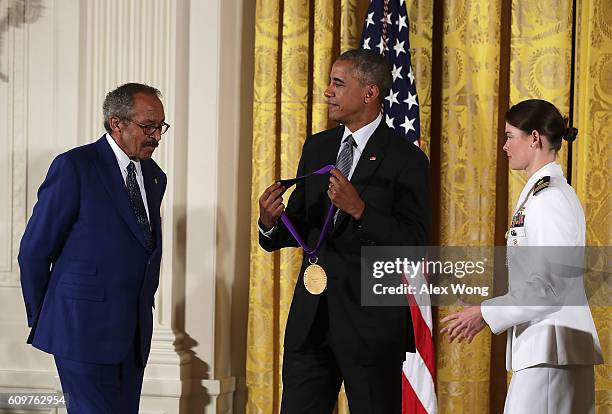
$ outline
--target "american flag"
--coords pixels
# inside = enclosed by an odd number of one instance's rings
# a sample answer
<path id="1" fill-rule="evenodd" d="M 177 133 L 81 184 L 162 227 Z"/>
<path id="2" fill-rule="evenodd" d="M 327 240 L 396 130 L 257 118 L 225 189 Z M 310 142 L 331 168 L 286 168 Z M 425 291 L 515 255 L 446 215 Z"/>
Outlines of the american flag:
<path id="1" fill-rule="evenodd" d="M 419 105 L 418 101 L 414 74 L 411 63 L 407 12 L 404 0 L 370 0 L 370 3 L 360 41 L 361 48 L 373 50 L 385 55 L 392 68 L 393 84 L 388 96 L 384 98 L 384 119 L 389 127 L 395 130 L 398 135 L 406 137 L 409 141 L 418 143 L 420 135 Z"/>
<path id="2" fill-rule="evenodd" d="M 385 98 L 383 110 L 386 123 L 399 135 L 418 145 L 420 141 L 419 105 L 417 96 L 415 79 L 411 63 L 407 14 L 405 0 L 370 0 L 361 40 L 361 48 L 377 51 L 385 56 L 392 67 L 393 84 L 388 96 Z M 437 401 L 435 391 L 435 357 L 432 332 L 432 315 L 429 295 L 425 294 L 408 295 L 415 338 L 416 353 L 407 352 L 402 371 L 402 414 L 437 414 Z M 421 274 L 415 282 L 417 287 L 426 284 L 425 276 Z"/>

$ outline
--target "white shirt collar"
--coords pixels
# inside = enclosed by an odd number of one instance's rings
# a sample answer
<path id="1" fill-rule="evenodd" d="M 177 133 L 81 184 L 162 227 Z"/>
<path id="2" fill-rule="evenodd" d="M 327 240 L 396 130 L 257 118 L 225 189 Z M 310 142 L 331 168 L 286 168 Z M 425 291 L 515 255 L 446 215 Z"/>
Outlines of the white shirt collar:
<path id="1" fill-rule="evenodd" d="M 126 171 L 128 166 L 130 162 L 134 162 L 136 169 L 137 175 L 141 175 L 141 166 L 139 160 L 131 160 L 123 150 L 119 147 L 115 141 L 110 135 L 111 134 L 106 133 L 106 138 L 110 146 L 114 153 L 121 171 Z"/>
<path id="2" fill-rule="evenodd" d="M 378 113 L 380 114 L 371 122 L 362 127 L 355 132 L 351 132 L 348 127 L 345 126 L 341 144 L 342 145 L 348 136 L 348 135 L 352 135 L 355 142 L 360 153 L 362 153 L 369 139 L 373 134 L 376 129 L 380 123 L 382 119 L 382 113 Z"/>

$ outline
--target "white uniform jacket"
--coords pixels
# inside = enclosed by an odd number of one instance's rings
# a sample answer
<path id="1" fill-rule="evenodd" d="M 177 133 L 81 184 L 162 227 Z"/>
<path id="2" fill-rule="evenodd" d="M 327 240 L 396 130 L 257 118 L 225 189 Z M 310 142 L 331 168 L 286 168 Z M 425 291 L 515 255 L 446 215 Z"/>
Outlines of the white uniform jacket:
<path id="1" fill-rule="evenodd" d="M 536 306 L 526 297 L 542 295 L 548 297 L 555 288 L 545 271 L 530 270 L 528 283 L 516 283 L 524 272 L 519 266 L 527 260 L 522 257 L 514 261 L 518 266 L 509 266 L 509 291 L 506 295 L 483 301 L 481 308 L 483 318 L 495 334 L 508 330 L 506 357 L 506 369 L 514 371 L 540 364 L 563 365 L 595 365 L 603 362 L 600 344 L 589 307 L 546 303 L 548 306 Z M 529 179 L 521 193 L 513 214 L 512 226 L 509 230 L 508 246 L 585 246 L 585 220 L 583 211 L 574 190 L 567 182 L 559 165 L 553 162 L 544 166 Z M 582 273 L 574 280 L 582 287 Z M 541 187 L 538 186 L 549 179 L 543 177 L 550 177 L 550 182 Z M 518 248 L 524 252 L 539 250 Z"/>

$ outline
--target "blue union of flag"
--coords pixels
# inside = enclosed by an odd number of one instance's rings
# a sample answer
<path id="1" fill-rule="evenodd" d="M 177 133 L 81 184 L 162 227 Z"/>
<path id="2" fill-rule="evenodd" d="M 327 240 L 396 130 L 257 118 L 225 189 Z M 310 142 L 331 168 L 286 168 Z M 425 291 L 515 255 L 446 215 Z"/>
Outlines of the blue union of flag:
<path id="1" fill-rule="evenodd" d="M 360 47 L 379 52 L 387 58 L 392 68 L 393 83 L 388 96 L 384 100 L 384 119 L 388 126 L 394 129 L 398 135 L 403 136 L 412 142 L 417 143 L 420 138 L 419 104 L 417 96 L 415 79 L 411 63 L 409 40 L 408 19 L 404 0 L 371 0 L 362 32 Z"/>

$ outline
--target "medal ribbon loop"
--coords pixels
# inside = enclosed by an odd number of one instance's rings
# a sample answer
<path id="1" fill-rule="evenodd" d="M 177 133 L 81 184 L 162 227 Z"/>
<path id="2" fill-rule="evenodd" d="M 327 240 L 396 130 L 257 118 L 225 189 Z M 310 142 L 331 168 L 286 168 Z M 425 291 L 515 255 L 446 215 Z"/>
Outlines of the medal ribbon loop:
<path id="1" fill-rule="evenodd" d="M 325 219 L 321 233 L 316 244 L 312 249 L 308 247 L 291 222 L 287 214 L 283 211 L 281 214 L 280 218 L 294 238 L 303 249 L 305 253 L 310 257 L 308 258 L 316 261 L 316 254 L 320 248 L 323 240 L 328 232 L 336 207 L 331 203 Z M 291 179 L 278 180 L 287 189 L 298 182 L 315 175 L 323 175 L 328 173 L 334 168 L 334 165 L 326 165 L 318 170 L 302 176 Z"/>

